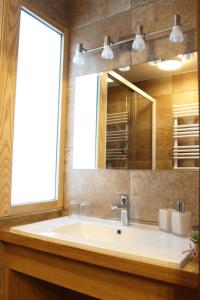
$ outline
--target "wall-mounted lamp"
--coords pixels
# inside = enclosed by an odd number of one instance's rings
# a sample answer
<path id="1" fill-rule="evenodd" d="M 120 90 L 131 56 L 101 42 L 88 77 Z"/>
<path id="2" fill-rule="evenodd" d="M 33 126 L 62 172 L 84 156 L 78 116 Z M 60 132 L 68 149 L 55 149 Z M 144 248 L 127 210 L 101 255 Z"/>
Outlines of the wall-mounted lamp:
<path id="1" fill-rule="evenodd" d="M 134 40 L 132 44 L 132 49 L 136 51 L 141 51 L 145 50 L 145 42 L 143 37 L 144 37 L 143 27 L 142 25 L 138 25 L 136 29 L 135 36 Z"/>
<path id="2" fill-rule="evenodd" d="M 84 50 L 83 45 L 82 43 L 78 43 L 77 45 L 75 54 L 73 58 L 73 63 L 79 65 L 84 65 L 84 56 L 83 52 Z"/>
<path id="3" fill-rule="evenodd" d="M 83 48 L 83 44 L 79 43 L 77 45 L 76 52 L 72 62 L 78 65 L 83 65 L 84 63 L 84 57 L 85 53 L 88 53 L 96 51 L 102 50 L 101 57 L 104 59 L 113 59 L 114 55 L 112 49 L 115 46 L 125 44 L 131 42 L 132 42 L 132 49 L 136 51 L 143 51 L 145 48 L 145 44 L 144 37 L 145 36 L 145 38 L 151 38 L 151 37 L 162 33 L 171 32 L 170 34 L 169 41 L 176 43 L 182 42 L 184 38 L 183 36 L 183 32 L 181 31 L 181 27 L 186 27 L 191 25 L 188 23 L 182 26 L 180 24 L 180 15 L 176 14 L 174 17 L 174 24 L 171 28 L 162 29 L 158 31 L 147 34 L 146 35 L 144 34 L 142 25 L 138 25 L 134 34 L 132 38 L 119 41 L 114 43 L 112 41 L 110 36 L 105 36 L 104 39 L 104 45 L 97 48 L 89 49 L 87 50 Z"/>
<path id="4" fill-rule="evenodd" d="M 173 25 L 172 30 L 170 34 L 169 41 L 176 43 L 182 42 L 184 40 L 183 33 L 181 30 L 180 19 L 180 15 L 176 14 L 175 16 L 174 14 L 174 27 Z"/>
<path id="5" fill-rule="evenodd" d="M 104 45 L 103 50 L 101 54 L 101 57 L 104 59 L 113 59 L 114 57 L 113 50 L 112 52 L 111 44 L 113 44 L 111 40 L 111 37 L 109 36 L 105 36 L 104 39 Z"/>

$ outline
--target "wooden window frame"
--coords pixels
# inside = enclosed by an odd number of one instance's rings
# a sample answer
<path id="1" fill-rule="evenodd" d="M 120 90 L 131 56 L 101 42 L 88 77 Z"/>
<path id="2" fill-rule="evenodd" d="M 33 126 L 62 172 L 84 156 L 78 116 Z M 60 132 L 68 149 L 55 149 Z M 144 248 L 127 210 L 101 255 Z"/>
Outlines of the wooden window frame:
<path id="1" fill-rule="evenodd" d="M 0 9 L 0 217 L 9 216 L 53 209 L 59 209 L 63 207 L 64 195 L 64 157 L 65 135 L 65 120 L 67 92 L 67 69 L 68 53 L 67 49 L 68 43 L 68 30 L 31 6 L 27 0 L 1 0 Z M 59 155 L 58 168 L 59 166 L 58 179 L 58 186 L 57 199 L 50 201 L 42 201 L 40 202 L 20 205 L 11 205 L 11 190 L 12 168 L 13 137 L 14 129 L 14 118 L 15 104 L 16 86 L 17 68 L 18 50 L 19 36 L 20 14 L 22 6 L 46 22 L 59 30 L 63 34 L 62 73 L 60 115 L 60 126 Z"/>

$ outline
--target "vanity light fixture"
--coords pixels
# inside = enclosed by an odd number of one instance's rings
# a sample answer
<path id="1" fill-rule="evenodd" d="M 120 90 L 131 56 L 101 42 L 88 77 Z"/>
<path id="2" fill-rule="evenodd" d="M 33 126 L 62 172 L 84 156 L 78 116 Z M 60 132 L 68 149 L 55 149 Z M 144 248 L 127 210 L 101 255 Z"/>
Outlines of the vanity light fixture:
<path id="1" fill-rule="evenodd" d="M 176 14 L 174 17 L 174 27 L 173 25 L 172 30 L 170 34 L 169 41 L 173 42 L 174 43 L 179 43 L 183 41 L 184 40 L 183 33 L 181 30 L 180 21 L 180 15 Z"/>
<path id="2" fill-rule="evenodd" d="M 104 59 L 113 59 L 114 57 L 114 56 L 111 46 L 112 42 L 110 36 L 105 36 L 104 39 L 104 43 L 103 50 L 101 54 L 101 57 Z"/>
<path id="3" fill-rule="evenodd" d="M 85 62 L 84 61 L 83 51 L 86 49 L 83 48 L 83 44 L 82 43 L 78 43 L 76 48 L 76 52 L 73 58 L 73 63 L 79 65 L 84 65 Z"/>
<path id="4" fill-rule="evenodd" d="M 173 71 L 181 68 L 183 64 L 181 60 L 177 59 L 173 59 L 171 60 L 167 60 L 159 62 L 157 65 L 160 70 L 167 71 Z"/>
<path id="5" fill-rule="evenodd" d="M 174 17 L 174 24 L 172 27 L 159 30 L 155 32 L 144 34 L 142 25 L 138 25 L 134 34 L 131 38 L 118 41 L 118 42 L 113 43 L 110 36 L 105 36 L 104 39 L 104 45 L 96 48 L 89 49 L 87 50 L 83 48 L 83 44 L 79 43 L 77 45 L 76 52 L 72 62 L 78 65 L 82 65 L 84 64 L 84 60 L 83 58 L 86 53 L 94 52 L 102 50 L 101 57 L 104 59 L 113 59 L 114 57 L 113 51 L 112 48 L 116 46 L 123 45 L 132 42 L 132 49 L 136 51 L 142 51 L 145 49 L 145 45 L 144 36 L 146 40 L 150 39 L 154 36 L 171 32 L 170 35 L 169 40 L 172 42 L 177 43 L 182 42 L 184 38 L 181 29 L 190 26 L 191 28 L 191 24 L 188 23 L 183 25 L 180 25 L 180 15 L 176 14 Z"/>
<path id="6" fill-rule="evenodd" d="M 132 49 L 136 51 L 141 51 L 145 50 L 145 45 L 144 36 L 143 27 L 142 25 L 138 25 L 136 29 L 135 36 L 134 40 L 132 44 Z"/>

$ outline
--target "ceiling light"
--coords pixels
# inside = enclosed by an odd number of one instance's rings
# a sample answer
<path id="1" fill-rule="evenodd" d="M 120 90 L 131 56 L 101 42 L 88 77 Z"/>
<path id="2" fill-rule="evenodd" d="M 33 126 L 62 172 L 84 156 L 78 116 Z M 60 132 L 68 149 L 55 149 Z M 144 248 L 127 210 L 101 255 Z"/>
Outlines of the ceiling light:
<path id="1" fill-rule="evenodd" d="M 172 60 L 168 60 L 162 61 L 159 63 L 158 62 L 158 67 L 160 70 L 167 71 L 171 71 L 176 70 L 182 67 L 182 62 L 179 60 L 175 60 L 176 59 Z"/>
<path id="2" fill-rule="evenodd" d="M 112 41 L 111 43 L 111 39 L 110 36 L 105 36 L 104 39 L 104 46 L 103 50 L 101 54 L 101 57 L 104 59 L 113 59 L 114 57 L 114 55 L 110 45 L 111 45 Z"/>
<path id="3" fill-rule="evenodd" d="M 73 63 L 77 65 L 84 65 L 84 61 L 83 52 L 84 48 L 83 50 L 83 45 L 82 43 L 78 43 L 77 45 L 76 52 L 73 58 Z"/>
<path id="4" fill-rule="evenodd" d="M 171 35 L 170 33 L 169 41 L 176 43 L 182 42 L 184 40 L 183 33 L 181 30 L 180 23 L 180 15 L 176 14 L 174 17 L 174 26 L 172 28 Z"/>
<path id="5" fill-rule="evenodd" d="M 125 72 L 130 71 L 130 66 L 125 66 L 127 67 L 121 67 L 117 69 L 120 71 Z"/>
<path id="6" fill-rule="evenodd" d="M 136 33 L 136 35 L 132 45 L 132 49 L 136 51 L 143 51 L 145 48 L 145 43 L 143 38 L 144 34 L 143 31 L 143 27 L 142 25 L 138 25 L 136 31 L 135 35 Z"/>

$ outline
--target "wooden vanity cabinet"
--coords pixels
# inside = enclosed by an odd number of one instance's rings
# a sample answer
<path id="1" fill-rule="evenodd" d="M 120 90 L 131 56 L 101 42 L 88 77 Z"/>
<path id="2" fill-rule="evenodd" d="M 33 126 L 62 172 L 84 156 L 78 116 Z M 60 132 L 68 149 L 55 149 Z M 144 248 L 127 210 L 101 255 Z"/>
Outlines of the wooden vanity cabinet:
<path id="1" fill-rule="evenodd" d="M 0 238 L 3 242 L 4 248 L 4 252 L 3 267 L 5 275 L 5 291 L 4 300 L 62 300 L 67 299 L 71 300 L 76 299 L 137 300 L 194 300 L 198 299 L 198 274 L 193 271 L 194 265 L 186 271 L 177 270 L 140 262 L 132 262 L 127 260 L 89 251 L 53 243 L 29 237 L 25 237 L 11 233 L 7 231 L 0 231 Z"/>

